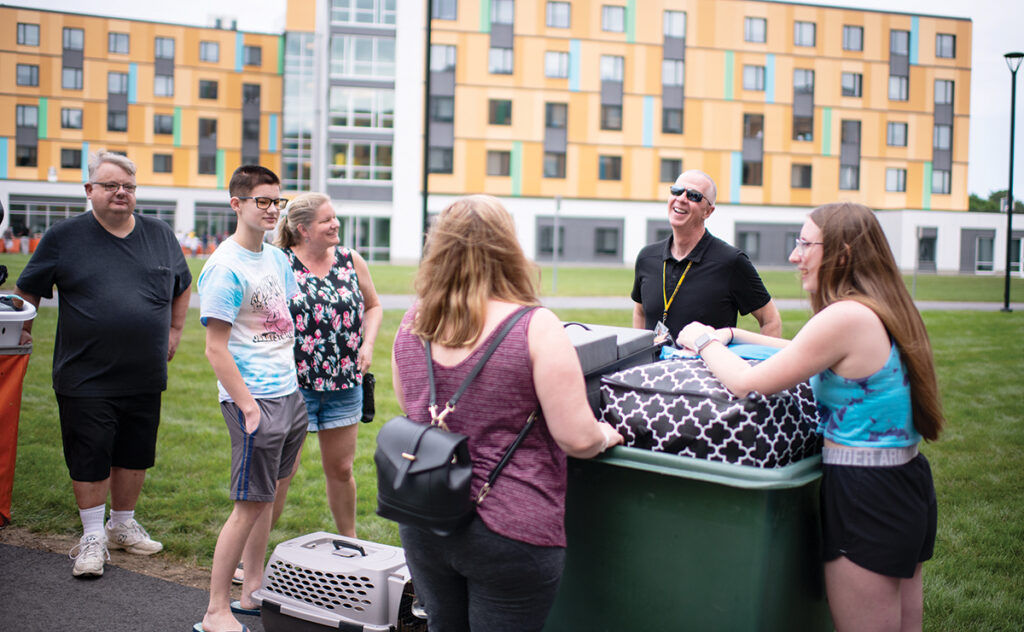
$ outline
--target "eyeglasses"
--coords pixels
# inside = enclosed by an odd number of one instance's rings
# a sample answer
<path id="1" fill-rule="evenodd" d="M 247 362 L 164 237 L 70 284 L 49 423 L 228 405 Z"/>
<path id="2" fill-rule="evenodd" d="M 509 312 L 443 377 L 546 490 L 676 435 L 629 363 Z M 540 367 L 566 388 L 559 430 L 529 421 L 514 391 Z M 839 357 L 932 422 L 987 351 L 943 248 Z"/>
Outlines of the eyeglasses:
<path id="1" fill-rule="evenodd" d="M 797 236 L 794 241 L 796 250 L 801 256 L 805 254 L 807 247 L 814 245 L 820 245 L 824 242 L 815 242 L 807 241 Z"/>
<path id="2" fill-rule="evenodd" d="M 697 190 L 683 187 L 670 186 L 670 193 L 674 196 L 681 196 L 685 195 L 687 199 L 695 203 L 699 203 L 703 200 L 708 198 L 703 193 Z M 710 199 L 708 199 L 709 206 L 711 204 Z"/>
<path id="3" fill-rule="evenodd" d="M 240 200 L 253 199 L 258 209 L 263 210 L 269 209 L 271 205 L 275 205 L 277 209 L 282 210 L 287 206 L 288 199 L 284 198 L 254 197 L 250 196 L 235 196 Z"/>
<path id="4" fill-rule="evenodd" d="M 123 189 L 126 194 L 133 195 L 136 191 L 138 185 L 132 184 L 124 184 L 116 182 L 91 182 L 91 184 L 102 187 L 107 193 L 116 193 L 119 189 Z"/>

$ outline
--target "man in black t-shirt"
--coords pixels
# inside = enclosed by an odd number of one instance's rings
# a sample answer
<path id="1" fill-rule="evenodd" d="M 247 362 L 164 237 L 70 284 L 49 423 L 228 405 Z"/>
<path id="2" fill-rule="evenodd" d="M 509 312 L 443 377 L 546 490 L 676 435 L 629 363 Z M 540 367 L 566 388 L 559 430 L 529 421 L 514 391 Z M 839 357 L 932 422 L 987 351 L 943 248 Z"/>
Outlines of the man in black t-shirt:
<path id="1" fill-rule="evenodd" d="M 736 326 L 738 313 L 752 313 L 759 323 L 761 334 L 781 337 L 781 316 L 746 254 L 710 234 L 705 228 L 705 220 L 714 212 L 717 189 L 710 175 L 691 169 L 678 176 L 668 201 L 668 218 L 673 232 L 669 238 L 643 247 L 636 260 L 634 284 L 631 295 L 634 302 L 633 327 L 653 330 L 674 340 L 683 327 L 695 320 L 716 328 Z"/>
<path id="2" fill-rule="evenodd" d="M 134 518 L 134 511 L 148 468 L 154 464 L 161 395 L 167 383 L 167 364 L 178 346 L 189 302 L 191 275 L 173 232 L 165 222 L 135 214 L 135 165 L 124 156 L 102 151 L 89 158 L 89 180 L 84 187 L 93 209 L 50 227 L 17 281 L 17 293 L 37 307 L 41 297 L 52 297 L 55 285 L 60 296 L 53 362 L 53 384 L 59 411 L 64 453 L 83 526 L 83 535 L 72 551 L 74 576 L 102 576 L 108 547 L 148 556 L 163 549 Z M 32 342 L 30 320 L 23 325 L 21 344 Z M 110 521 L 104 523 L 107 495 L 111 497 Z"/>

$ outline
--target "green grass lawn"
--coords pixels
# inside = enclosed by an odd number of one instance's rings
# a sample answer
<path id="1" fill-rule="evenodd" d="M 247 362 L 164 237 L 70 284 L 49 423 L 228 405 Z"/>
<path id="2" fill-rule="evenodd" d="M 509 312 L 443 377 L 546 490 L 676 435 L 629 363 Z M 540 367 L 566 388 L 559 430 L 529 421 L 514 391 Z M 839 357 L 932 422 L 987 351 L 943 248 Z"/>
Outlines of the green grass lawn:
<path id="1" fill-rule="evenodd" d="M 629 296 L 634 278 L 632 267 L 581 267 L 559 266 L 556 274 L 550 265 L 540 267 L 541 295 L 546 296 Z M 917 275 L 915 298 L 919 300 L 954 301 L 1003 302 L 1004 275 L 947 275 Z M 369 268 L 379 294 L 412 294 L 416 267 L 373 263 Z M 804 294 L 794 271 L 790 269 L 763 269 L 761 274 L 770 293 L 777 298 L 803 298 Z M 28 255 L 12 254 L 0 254 L 0 264 L 8 265 L 10 278 L 1 288 L 12 289 L 18 275 L 28 260 Z M 1018 302 L 1024 301 L 1024 279 L 1015 276 L 1011 281 L 1011 299 Z M 195 279 L 197 279 L 206 258 L 187 258 L 188 263 Z M 908 289 L 914 285 L 912 275 L 905 275 L 904 279 Z M 558 288 L 553 288 L 556 275 Z"/>
<path id="2" fill-rule="evenodd" d="M 933 467 L 939 502 L 939 533 L 935 558 L 925 566 L 925 629 L 946 632 L 976 630 L 1020 630 L 1024 617 L 1024 431 L 1021 377 L 1024 373 L 1024 313 L 927 312 L 924 316 L 933 340 L 948 426 L 940 441 L 923 448 Z M 170 367 L 170 385 L 164 396 L 157 465 L 149 474 L 138 508 L 141 521 L 167 547 L 164 555 L 209 566 L 217 532 L 228 514 L 229 440 L 219 411 L 214 376 L 203 354 L 203 332 L 195 310 L 190 311 L 181 347 Z M 36 344 L 25 382 L 21 414 L 13 512 L 14 523 L 42 533 L 76 534 L 80 527 L 61 451 L 59 429 L 50 375 L 56 308 L 43 308 L 35 325 Z M 355 470 L 359 488 L 358 531 L 361 538 L 397 545 L 396 525 L 375 516 L 374 435 L 382 422 L 399 412 L 391 387 L 389 352 L 401 312 L 387 311 L 372 367 L 378 378 L 376 423 L 361 426 Z M 335 529 L 325 500 L 319 451 L 315 437 L 310 438 L 283 517 L 272 534 L 272 544 L 312 531 Z M 629 313 L 621 310 L 559 310 L 561 319 L 618 325 L 629 321 Z M 785 335 L 791 336 L 809 316 L 803 311 L 784 311 Z"/>

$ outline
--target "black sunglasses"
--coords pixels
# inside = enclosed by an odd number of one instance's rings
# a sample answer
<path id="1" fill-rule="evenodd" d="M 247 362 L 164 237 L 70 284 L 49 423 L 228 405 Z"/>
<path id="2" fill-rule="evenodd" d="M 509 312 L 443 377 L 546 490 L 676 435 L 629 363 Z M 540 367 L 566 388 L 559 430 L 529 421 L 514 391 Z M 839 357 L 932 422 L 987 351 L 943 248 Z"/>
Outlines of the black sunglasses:
<path id="1" fill-rule="evenodd" d="M 674 196 L 681 196 L 685 194 L 687 199 L 695 203 L 699 203 L 707 197 L 704 194 L 694 189 L 689 189 L 685 187 L 670 186 L 670 193 Z M 709 204 L 710 206 L 710 199 Z"/>

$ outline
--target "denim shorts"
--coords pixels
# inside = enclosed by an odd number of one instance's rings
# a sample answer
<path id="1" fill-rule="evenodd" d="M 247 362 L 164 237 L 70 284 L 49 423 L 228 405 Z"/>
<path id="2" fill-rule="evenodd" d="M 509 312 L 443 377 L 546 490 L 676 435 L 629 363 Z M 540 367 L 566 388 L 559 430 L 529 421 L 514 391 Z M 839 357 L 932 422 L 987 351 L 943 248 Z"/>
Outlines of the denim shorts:
<path id="1" fill-rule="evenodd" d="M 305 401 L 308 418 L 308 431 L 313 432 L 351 425 L 359 422 L 362 416 L 363 395 L 361 386 L 357 386 L 348 389 L 331 391 L 316 391 L 299 388 Z"/>

